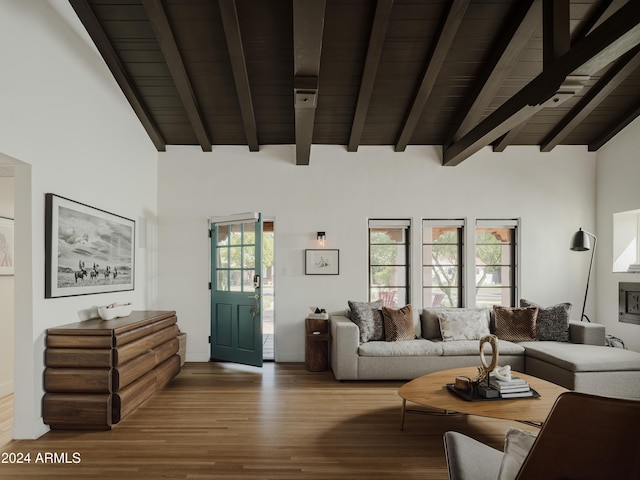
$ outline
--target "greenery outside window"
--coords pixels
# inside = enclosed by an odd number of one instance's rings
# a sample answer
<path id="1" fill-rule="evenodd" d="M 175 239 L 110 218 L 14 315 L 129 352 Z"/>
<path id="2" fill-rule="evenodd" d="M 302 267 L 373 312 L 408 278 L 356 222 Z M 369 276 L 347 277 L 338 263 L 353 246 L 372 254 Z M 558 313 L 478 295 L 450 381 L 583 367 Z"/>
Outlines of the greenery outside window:
<path id="1" fill-rule="evenodd" d="M 493 305 L 515 306 L 517 295 L 517 267 L 518 251 L 517 236 L 518 220 L 476 220 L 475 245 L 476 292 L 475 305 L 479 307 L 489 307 Z"/>
<path id="2" fill-rule="evenodd" d="M 374 301 L 382 299 L 385 306 L 392 307 L 405 306 L 409 301 L 409 276 L 410 220 L 373 220 L 369 221 L 369 300 Z"/>
<path id="3" fill-rule="evenodd" d="M 463 285 L 463 258 L 464 220 L 452 219 L 450 220 L 423 220 L 422 237 L 422 273 L 423 307 L 460 307 L 464 306 Z"/>

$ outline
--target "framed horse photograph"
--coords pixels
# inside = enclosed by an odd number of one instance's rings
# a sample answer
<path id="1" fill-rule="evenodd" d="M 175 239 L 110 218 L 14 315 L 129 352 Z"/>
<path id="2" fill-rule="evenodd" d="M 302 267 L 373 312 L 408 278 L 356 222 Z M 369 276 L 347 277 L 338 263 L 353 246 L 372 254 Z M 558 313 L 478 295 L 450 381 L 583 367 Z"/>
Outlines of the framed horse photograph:
<path id="1" fill-rule="evenodd" d="M 51 298 L 122 291 L 134 290 L 135 250 L 135 222 L 130 219 L 65 198 L 48 192 L 45 196 L 45 298 Z"/>

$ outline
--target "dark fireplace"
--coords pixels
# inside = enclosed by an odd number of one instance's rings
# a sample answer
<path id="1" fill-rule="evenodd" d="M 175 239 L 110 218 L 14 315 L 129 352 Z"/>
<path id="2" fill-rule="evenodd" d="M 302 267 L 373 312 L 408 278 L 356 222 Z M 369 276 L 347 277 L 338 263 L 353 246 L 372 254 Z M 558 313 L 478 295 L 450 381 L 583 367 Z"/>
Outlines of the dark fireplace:
<path id="1" fill-rule="evenodd" d="M 619 285 L 619 321 L 626 323 L 640 324 L 640 283 L 620 282 Z"/>

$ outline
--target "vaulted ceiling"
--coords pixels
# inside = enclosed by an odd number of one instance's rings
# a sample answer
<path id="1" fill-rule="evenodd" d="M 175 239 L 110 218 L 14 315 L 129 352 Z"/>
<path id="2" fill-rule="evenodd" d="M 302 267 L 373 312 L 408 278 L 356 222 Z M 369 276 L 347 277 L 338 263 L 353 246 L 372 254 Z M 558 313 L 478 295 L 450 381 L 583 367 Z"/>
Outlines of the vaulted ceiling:
<path id="1" fill-rule="evenodd" d="M 548 152 L 558 145 L 587 145 L 590 150 L 597 150 L 640 114 L 640 0 L 97 0 L 69 0 L 159 152 L 169 145 L 198 145 L 206 152 L 218 145 L 245 145 L 253 152 L 268 144 L 296 144 L 296 164 L 305 165 L 311 160 L 311 144 L 344 145 L 348 151 L 356 151 L 360 145 L 388 145 L 401 152 L 409 145 L 441 145 L 443 165 L 457 165 L 487 145 L 500 152 L 510 145 L 535 145 Z"/>

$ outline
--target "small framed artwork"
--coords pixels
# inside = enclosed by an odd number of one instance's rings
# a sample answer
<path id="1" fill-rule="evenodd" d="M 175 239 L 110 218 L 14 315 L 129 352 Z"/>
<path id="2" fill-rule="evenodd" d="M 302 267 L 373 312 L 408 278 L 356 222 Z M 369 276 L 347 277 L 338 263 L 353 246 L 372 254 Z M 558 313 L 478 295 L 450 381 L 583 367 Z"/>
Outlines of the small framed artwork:
<path id="1" fill-rule="evenodd" d="M 335 249 L 307 249 L 305 252 L 305 275 L 339 275 L 339 250 Z"/>
<path id="2" fill-rule="evenodd" d="M 45 198 L 45 298 L 51 298 L 132 290 L 134 289 L 135 244 L 134 240 L 135 221 L 80 203 L 47 192 Z"/>
<path id="3" fill-rule="evenodd" d="M 0 217 L 0 275 L 14 275 L 13 254 L 14 256 L 14 220 L 10 218 Z"/>

